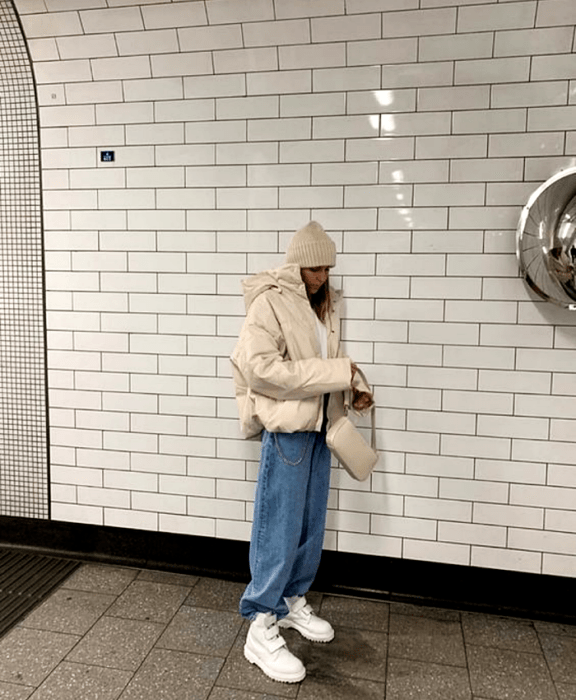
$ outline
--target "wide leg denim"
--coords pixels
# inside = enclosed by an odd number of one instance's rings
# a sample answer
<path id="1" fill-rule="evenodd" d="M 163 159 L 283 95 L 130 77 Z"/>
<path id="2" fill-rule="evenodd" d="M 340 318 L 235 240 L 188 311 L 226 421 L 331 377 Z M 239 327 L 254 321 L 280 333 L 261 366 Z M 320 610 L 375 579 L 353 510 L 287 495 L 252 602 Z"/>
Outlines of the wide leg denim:
<path id="1" fill-rule="evenodd" d="M 263 432 L 260 464 L 255 499 L 249 561 L 252 578 L 240 601 L 240 614 L 252 620 L 258 612 L 272 612 L 280 619 L 289 613 L 284 597 L 299 596 L 307 593 L 317 573 L 323 545 L 330 478 L 330 451 L 326 448 L 325 430 L 321 432 L 275 433 Z"/>

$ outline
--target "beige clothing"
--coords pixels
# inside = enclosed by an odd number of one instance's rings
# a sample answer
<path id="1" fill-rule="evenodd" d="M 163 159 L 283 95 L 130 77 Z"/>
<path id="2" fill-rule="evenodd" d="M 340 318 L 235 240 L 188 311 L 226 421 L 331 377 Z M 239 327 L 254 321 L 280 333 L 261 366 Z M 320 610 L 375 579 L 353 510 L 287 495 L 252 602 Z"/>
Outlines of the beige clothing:
<path id="1" fill-rule="evenodd" d="M 247 314 L 237 345 L 231 357 L 242 430 L 246 437 L 258 435 L 263 428 L 271 432 L 320 431 L 323 417 L 323 395 L 329 392 L 328 417 L 329 422 L 343 414 L 343 391 L 350 388 L 352 370 L 350 359 L 341 355 L 340 344 L 339 294 L 332 291 L 332 307 L 326 321 L 328 340 L 328 359 L 322 359 L 313 315 L 298 264 L 287 264 L 282 267 L 261 273 L 243 281 Z M 370 391 L 367 387 L 358 387 Z"/>

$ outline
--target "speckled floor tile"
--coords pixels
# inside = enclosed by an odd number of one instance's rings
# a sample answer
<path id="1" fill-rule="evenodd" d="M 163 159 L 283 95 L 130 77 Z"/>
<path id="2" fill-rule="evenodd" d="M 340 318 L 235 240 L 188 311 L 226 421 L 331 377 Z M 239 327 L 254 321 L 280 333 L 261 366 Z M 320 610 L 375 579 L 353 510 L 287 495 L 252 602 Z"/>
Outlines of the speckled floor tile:
<path id="1" fill-rule="evenodd" d="M 120 595 L 124 590 L 138 574 L 138 570 L 128 568 L 116 567 L 112 567 L 95 564 L 85 564 L 75 572 L 63 583 L 62 588 L 69 588 L 86 591 L 116 595 Z"/>
<path id="2" fill-rule="evenodd" d="M 45 679 L 77 643 L 81 637 L 42 630 L 37 630 L 15 627 L 0 642 L 0 681 L 24 685 L 37 686 Z"/>
<path id="3" fill-rule="evenodd" d="M 493 698 L 497 700 L 556 700 L 557 696 L 554 687 L 547 665 L 542 655 L 530 654 L 509 650 L 469 645 L 467 649 L 468 660 L 472 689 L 475 694 L 481 697 Z"/>
<path id="4" fill-rule="evenodd" d="M 69 656 L 67 660 L 76 662 L 134 671 L 139 667 L 143 660 L 165 629 L 165 625 L 146 621 L 130 620 L 108 617 L 102 617 L 81 641 Z"/>
<path id="5" fill-rule="evenodd" d="M 245 584 L 241 583 L 207 578 L 200 578 L 197 584 L 191 591 L 185 602 L 188 606 L 225 610 L 233 612 L 238 612 L 239 602 L 245 588 Z"/>
<path id="6" fill-rule="evenodd" d="M 557 683 L 556 685 L 557 693 L 558 691 L 559 700 L 576 700 L 576 685 L 571 685 L 567 684 Z M 0 694 L 0 698 L 2 697 Z"/>
<path id="7" fill-rule="evenodd" d="M 206 700 L 223 664 L 223 659 L 213 657 L 163 649 L 153 649 L 121 696 L 121 700 Z"/>
<path id="8" fill-rule="evenodd" d="M 394 614 L 410 615 L 415 616 L 443 620 L 454 621 L 459 622 L 461 614 L 459 611 L 451 610 L 429 606 L 421 606 L 409 603 L 395 602 L 390 602 L 390 612 Z"/>
<path id="9" fill-rule="evenodd" d="M 537 620 L 533 622 L 537 633 L 548 634 L 563 636 L 576 637 L 576 625 L 565 624 L 553 622 L 541 621 Z"/>
<path id="10" fill-rule="evenodd" d="M 572 684 L 576 684 L 576 638 L 567 636 L 550 635 L 540 634 L 540 639 L 546 660 L 553 678 L 555 682 Z"/>
<path id="11" fill-rule="evenodd" d="M 530 621 L 494 616 L 463 613 L 462 618 L 462 625 L 465 642 L 469 644 L 514 650 L 530 653 L 541 653 L 540 643 L 533 625 Z"/>
<path id="12" fill-rule="evenodd" d="M 208 699 L 209 700 L 283 700 L 282 696 L 276 695 L 264 694 L 230 688 L 216 687 L 212 691 Z"/>
<path id="13" fill-rule="evenodd" d="M 233 688 L 257 694 L 276 696 L 283 698 L 295 698 L 300 688 L 301 683 L 291 684 L 280 683 L 269 678 L 256 666 L 250 663 L 245 659 L 242 651 L 234 648 L 226 659 L 224 666 L 216 683 L 217 687 L 222 686 L 226 688 Z"/>
<path id="14" fill-rule="evenodd" d="M 80 635 L 84 635 L 106 611 L 117 598 L 113 595 L 89 592 L 61 588 L 53 593 L 49 598 L 33 611 L 21 622 L 21 626 L 26 627 Z"/>
<path id="15" fill-rule="evenodd" d="M 405 659 L 390 659 L 388 671 L 388 679 L 386 696 L 387 700 L 471 700 L 472 697 L 467 669 L 457 667 L 421 662 Z"/>
<path id="16" fill-rule="evenodd" d="M 384 602 L 353 598 L 327 595 L 323 597 L 319 613 L 324 618 L 328 620 L 333 626 L 350 627 L 357 629 L 361 628 L 385 633 L 388 629 L 389 613 L 389 604 Z"/>
<path id="17" fill-rule="evenodd" d="M 62 662 L 32 696 L 30 700 L 76 700 L 92 698 L 99 700 L 117 700 L 133 674 L 130 672 L 107 668 L 105 670 L 100 667 L 74 663 Z"/>
<path id="18" fill-rule="evenodd" d="M 461 627 L 460 623 L 452 621 L 392 614 L 390 618 L 389 640 L 390 648 L 390 655 L 397 658 L 405 658 L 432 663 L 456 666 L 466 666 L 466 658 Z"/>
<path id="19" fill-rule="evenodd" d="M 388 634 L 366 630 L 358 630 L 336 627 L 334 640 L 329 643 L 314 643 L 305 639 L 294 629 L 282 630 L 282 635 L 285 639 L 289 648 L 305 665 L 309 676 L 344 676 L 375 681 L 385 683 L 386 677 Z"/>
<path id="20" fill-rule="evenodd" d="M 383 700 L 385 688 L 384 684 L 363 679 L 359 679 L 341 676 L 307 676 L 303 682 L 297 700 Z"/>
<path id="21" fill-rule="evenodd" d="M 242 620 L 237 614 L 225 611 L 201 609 L 183 606 L 174 617 L 157 644 L 158 648 L 166 648 L 176 650 L 220 656 L 226 656 L 234 643 L 242 624 Z"/>
<path id="22" fill-rule="evenodd" d="M 168 572 L 153 570 L 143 570 L 139 572 L 137 579 L 139 581 L 148 581 L 152 582 L 184 586 L 190 588 L 196 585 L 199 580 L 199 576 Z"/>
<path id="23" fill-rule="evenodd" d="M 0 682 L 0 700 L 28 700 L 34 690 L 33 687 L 18 686 L 18 685 L 8 683 Z"/>
<path id="24" fill-rule="evenodd" d="M 145 620 L 162 623 L 167 623 L 171 620 L 186 598 L 190 589 L 186 587 L 160 583 L 136 580 L 131 583 L 110 608 L 107 614 L 111 616 L 132 619 Z"/>

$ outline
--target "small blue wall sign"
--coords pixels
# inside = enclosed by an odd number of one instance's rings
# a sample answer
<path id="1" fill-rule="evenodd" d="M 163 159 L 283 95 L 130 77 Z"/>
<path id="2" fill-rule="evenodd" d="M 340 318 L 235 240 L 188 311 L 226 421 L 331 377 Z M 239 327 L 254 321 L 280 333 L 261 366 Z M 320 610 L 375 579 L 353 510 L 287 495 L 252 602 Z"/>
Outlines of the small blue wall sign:
<path id="1" fill-rule="evenodd" d="M 102 162 L 114 162 L 115 160 L 115 153 L 116 152 L 107 150 L 105 151 L 101 151 L 100 154 L 100 158 Z"/>

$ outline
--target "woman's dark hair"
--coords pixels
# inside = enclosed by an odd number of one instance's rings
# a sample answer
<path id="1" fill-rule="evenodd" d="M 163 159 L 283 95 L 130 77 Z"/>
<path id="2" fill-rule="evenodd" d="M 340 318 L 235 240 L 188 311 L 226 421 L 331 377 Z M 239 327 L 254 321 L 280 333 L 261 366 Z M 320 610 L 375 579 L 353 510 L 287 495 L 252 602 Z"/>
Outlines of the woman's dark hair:
<path id="1" fill-rule="evenodd" d="M 317 292 L 309 297 L 311 306 L 320 320 L 324 323 L 331 303 L 330 295 L 329 280 L 327 279 L 325 283 L 321 286 Z"/>

